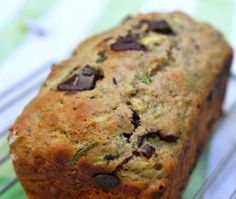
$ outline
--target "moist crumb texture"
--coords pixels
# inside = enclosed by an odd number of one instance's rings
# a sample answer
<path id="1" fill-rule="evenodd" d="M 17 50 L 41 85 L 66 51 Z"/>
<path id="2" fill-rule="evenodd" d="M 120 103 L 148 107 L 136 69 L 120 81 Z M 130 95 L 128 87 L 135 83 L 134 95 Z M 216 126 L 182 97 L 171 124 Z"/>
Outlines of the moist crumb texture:
<path id="1" fill-rule="evenodd" d="M 200 153 L 209 137 L 213 126 L 220 116 L 225 89 L 233 52 L 220 33 L 215 30 L 209 25 L 196 22 L 181 12 L 159 14 L 155 13 L 137 15 L 128 19 L 119 26 L 111 30 L 94 36 L 81 43 L 74 51 L 70 58 L 54 66 L 39 94 L 25 109 L 10 130 L 9 140 L 10 152 L 17 175 L 30 199 L 102 199 L 115 198 L 119 199 L 148 198 L 180 198 L 189 176 Z"/>

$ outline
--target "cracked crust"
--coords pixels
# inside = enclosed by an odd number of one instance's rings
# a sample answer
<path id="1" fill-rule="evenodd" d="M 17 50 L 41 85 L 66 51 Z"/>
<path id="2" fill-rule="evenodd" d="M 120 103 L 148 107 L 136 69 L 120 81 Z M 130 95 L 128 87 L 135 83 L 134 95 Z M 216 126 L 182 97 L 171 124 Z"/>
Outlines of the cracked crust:
<path id="1" fill-rule="evenodd" d="M 80 44 L 75 50 L 71 58 L 53 67 L 49 76 L 37 97 L 28 105 L 12 127 L 9 137 L 10 152 L 17 175 L 30 199 L 38 199 L 119 198 L 180 198 L 183 188 L 200 152 L 208 139 L 213 126 L 221 114 L 221 108 L 232 57 L 232 51 L 219 32 L 215 31 L 208 25 L 198 23 L 180 12 L 165 14 L 157 14 L 153 13 L 134 17 L 127 20 L 120 26 L 107 32 L 91 37 Z M 73 75 L 77 71 L 88 64 L 93 67 L 102 70 L 104 77 L 96 82 L 94 89 L 78 92 L 65 92 L 56 90 L 58 85 Z M 115 51 L 110 47 L 118 38 L 127 34 L 138 35 L 137 41 L 142 46 L 141 50 L 123 50 Z M 172 34 L 162 34 L 146 31 L 147 23 L 139 23 L 144 20 L 166 20 L 171 27 Z"/>

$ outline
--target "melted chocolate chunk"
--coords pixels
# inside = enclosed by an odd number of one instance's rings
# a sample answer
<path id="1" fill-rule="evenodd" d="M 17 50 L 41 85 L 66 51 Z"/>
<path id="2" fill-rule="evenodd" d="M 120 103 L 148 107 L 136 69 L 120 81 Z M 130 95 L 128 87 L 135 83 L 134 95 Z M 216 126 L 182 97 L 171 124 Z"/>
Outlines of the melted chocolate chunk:
<path id="1" fill-rule="evenodd" d="M 134 111 L 133 111 L 131 123 L 133 124 L 135 129 L 139 126 L 141 125 L 139 124 L 141 124 L 139 115 Z"/>
<path id="2" fill-rule="evenodd" d="M 135 37 L 129 34 L 123 37 L 118 38 L 115 42 L 111 44 L 111 49 L 115 51 L 122 51 L 131 50 L 140 51 L 144 51 L 145 49 L 144 45 L 140 44 L 137 42 Z"/>
<path id="3" fill-rule="evenodd" d="M 79 70 L 79 72 L 75 74 L 71 77 L 58 85 L 57 89 L 60 91 L 64 91 L 71 92 L 79 91 L 90 90 L 94 88 L 97 80 L 104 78 L 101 72 L 101 71 L 95 69 L 88 65 L 86 65 L 86 66 Z"/>
<path id="4" fill-rule="evenodd" d="M 119 185 L 120 183 L 120 181 L 118 177 L 113 173 L 98 173 L 93 175 L 94 181 L 96 185 L 97 186 L 102 189 L 107 190 L 109 190 Z"/>
<path id="5" fill-rule="evenodd" d="M 159 21 L 153 20 L 144 20 L 143 23 L 147 23 L 148 27 L 147 29 L 148 33 L 150 31 L 158 33 L 170 35 L 174 35 L 174 33 L 170 26 L 169 25 L 165 20 L 157 20 Z"/>
<path id="6" fill-rule="evenodd" d="M 150 145 L 146 143 L 146 144 L 143 145 L 140 150 L 141 154 L 143 155 L 148 159 L 152 156 L 155 151 L 155 148 Z"/>
<path id="7" fill-rule="evenodd" d="M 137 137 L 137 141 L 136 142 L 138 147 L 142 147 L 141 146 L 143 143 L 145 136 L 146 135 L 138 135 Z"/>

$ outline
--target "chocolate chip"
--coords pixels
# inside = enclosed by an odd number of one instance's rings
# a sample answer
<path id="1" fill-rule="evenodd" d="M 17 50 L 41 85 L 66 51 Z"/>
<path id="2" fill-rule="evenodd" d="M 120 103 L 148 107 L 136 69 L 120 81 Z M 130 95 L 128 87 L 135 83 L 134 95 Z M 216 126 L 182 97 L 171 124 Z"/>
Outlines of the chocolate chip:
<path id="1" fill-rule="evenodd" d="M 165 187 L 162 185 L 161 184 L 158 191 L 154 193 L 153 198 L 154 199 L 161 199 L 165 191 Z"/>
<path id="2" fill-rule="evenodd" d="M 130 142 L 130 138 L 132 134 L 124 133 L 120 134 L 127 139 L 126 140 L 129 144 Z"/>
<path id="3" fill-rule="evenodd" d="M 137 42 L 135 37 L 129 34 L 123 37 L 118 38 L 115 42 L 111 44 L 111 49 L 115 51 L 122 51 L 131 50 L 140 51 L 144 51 L 145 49 L 144 45 L 140 44 Z"/>
<path id="4" fill-rule="evenodd" d="M 125 103 L 130 106 L 132 104 L 130 103 L 132 102 L 128 101 Z"/>
<path id="5" fill-rule="evenodd" d="M 96 185 L 97 186 L 102 189 L 107 190 L 109 190 L 119 185 L 120 183 L 120 181 L 118 177 L 113 173 L 98 173 L 93 175 L 94 181 Z"/>
<path id="6" fill-rule="evenodd" d="M 114 155 L 110 154 L 106 154 L 104 157 L 105 160 L 113 160 L 118 158 L 120 156 L 118 154 Z"/>
<path id="7" fill-rule="evenodd" d="M 85 76 L 91 76 L 95 74 L 96 74 L 96 73 L 95 69 L 94 69 L 88 65 L 86 65 L 82 70 L 82 74 Z"/>
<path id="8" fill-rule="evenodd" d="M 122 169 L 124 165 L 128 163 L 133 157 L 133 155 L 126 157 L 116 168 L 115 170 L 118 171 Z"/>
<path id="9" fill-rule="evenodd" d="M 165 134 L 160 131 L 155 131 L 157 132 L 148 132 L 143 135 L 138 135 L 137 138 L 136 142 L 138 147 L 140 147 L 143 143 L 144 139 L 159 137 L 160 140 L 168 142 L 175 142 L 179 137 L 179 135 L 170 133 L 165 133 Z"/>
<path id="10" fill-rule="evenodd" d="M 138 147 L 142 147 L 140 146 L 142 145 L 145 138 L 154 137 L 158 137 L 159 135 L 155 132 L 148 132 L 143 135 L 138 135 L 137 138 L 136 142 Z"/>
<path id="11" fill-rule="evenodd" d="M 155 151 L 155 148 L 150 145 L 146 143 L 146 144 L 143 145 L 140 149 L 141 154 L 143 155 L 148 159 L 152 156 Z"/>
<path id="12" fill-rule="evenodd" d="M 207 96 L 207 101 L 210 102 L 212 101 L 213 97 L 213 92 L 211 91 Z"/>
<path id="13" fill-rule="evenodd" d="M 150 31 L 163 34 L 172 35 L 174 34 L 173 30 L 171 28 L 168 23 L 164 20 L 157 20 L 159 21 L 153 20 L 145 20 L 141 22 L 146 23 L 147 23 L 148 27 L 147 29 L 148 33 Z"/>
<path id="14" fill-rule="evenodd" d="M 86 66 L 79 70 L 79 72 L 75 74 L 71 77 L 58 85 L 57 89 L 60 91 L 65 91 L 70 92 L 79 91 L 90 90 L 94 88 L 95 86 L 96 81 L 103 78 L 101 71 L 95 69 L 88 65 L 86 65 Z"/>
<path id="15" fill-rule="evenodd" d="M 140 156 L 140 153 L 138 151 L 134 151 L 132 152 L 134 156 Z"/>
<path id="16" fill-rule="evenodd" d="M 114 85 L 117 85 L 117 81 L 116 78 L 113 77 L 112 80 Z"/>
<path id="17" fill-rule="evenodd" d="M 122 164 L 126 164 L 132 159 L 133 155 L 130 156 L 126 158 L 122 161 Z"/>
<path id="18" fill-rule="evenodd" d="M 167 142 L 174 142 L 178 140 L 179 136 L 172 134 L 167 135 L 163 135 L 159 134 L 160 139 Z"/>
<path id="19" fill-rule="evenodd" d="M 177 140 L 179 137 L 179 135 L 169 132 L 168 133 L 164 133 L 160 131 L 155 131 L 157 132 L 150 132 L 146 135 L 149 136 L 153 136 L 151 137 L 158 136 L 160 139 L 161 140 L 168 142 L 173 142 L 177 141 Z"/>
<path id="20" fill-rule="evenodd" d="M 140 147 L 143 143 L 143 141 L 145 137 L 145 135 L 138 135 L 137 138 L 136 142 L 138 147 Z"/>
<path id="21" fill-rule="evenodd" d="M 161 170 L 163 168 L 163 164 L 159 163 L 156 163 L 154 166 L 155 169 L 157 170 Z"/>
<path id="22" fill-rule="evenodd" d="M 57 88 L 59 91 L 75 91 L 76 85 L 78 84 L 79 80 L 79 76 L 76 74 L 74 75 L 65 81 L 59 84 Z"/>
<path id="23" fill-rule="evenodd" d="M 132 118 L 131 122 L 134 126 L 135 130 L 139 125 L 140 127 L 140 123 L 141 124 L 139 115 L 138 115 L 134 110 L 132 114 Z"/>

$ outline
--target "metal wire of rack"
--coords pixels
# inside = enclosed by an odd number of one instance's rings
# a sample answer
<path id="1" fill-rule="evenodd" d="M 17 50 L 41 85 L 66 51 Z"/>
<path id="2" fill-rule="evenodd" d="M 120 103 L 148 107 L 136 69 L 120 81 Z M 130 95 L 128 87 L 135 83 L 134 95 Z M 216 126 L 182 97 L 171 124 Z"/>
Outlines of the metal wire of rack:
<path id="1" fill-rule="evenodd" d="M 52 63 L 48 63 L 37 69 L 27 76 L 18 82 L 17 82 L 0 93 L 0 100 L 1 104 L 0 109 L 0 113 L 6 112 L 9 109 L 14 105 L 24 98 L 39 90 L 40 86 L 43 82 L 51 67 Z M 0 196 L 2 195 L 17 183 L 18 181 L 16 176 L 14 176 L 14 177 L 4 184 L 0 186 Z M 7 136 L 8 128 L 9 128 L 11 124 L 7 124 L 9 125 L 6 125 L 5 129 L 0 132 L 0 147 L 2 143 L 6 144 L 7 140 Z M 10 157 L 6 151 L 3 151 L 6 153 L 0 153 L 0 167 L 6 162 L 8 161 Z M 21 92 L 15 92 L 19 90 Z"/>
<path id="2" fill-rule="evenodd" d="M 0 101 L 12 95 L 16 90 L 16 88 L 19 89 L 25 85 L 29 85 L 29 86 L 11 97 L 8 101 L 2 105 L 2 103 L 0 107 L 0 113 L 6 111 L 14 104 L 26 96 L 30 95 L 32 92 L 40 90 L 39 89 L 41 84 L 42 84 L 45 77 L 45 72 L 49 71 L 51 64 L 46 64 L 35 71 L 26 77 L 10 87 L 0 93 Z M 230 161 L 232 157 L 232 156 L 236 154 L 236 140 L 235 143 L 231 149 L 230 149 L 219 163 L 212 172 L 205 180 L 205 181 L 197 192 L 193 197 L 193 199 L 202 199 L 206 191 L 212 184 L 219 174 L 227 165 Z M 12 177 L 12 179 L 11 179 L 3 185 L 0 185 L 0 196 L 13 187 L 13 185 L 17 183 L 18 182 L 17 177 Z M 11 125 L 7 125 L 6 129 L 5 129 L 1 132 L 0 133 L 0 141 L 7 141 L 7 137 L 8 127 Z M 9 160 L 9 155 L 6 153 L 2 155 L 0 153 L 0 167 L 7 161 Z M 235 184 L 235 189 L 231 194 L 229 198 L 230 199 L 236 199 L 236 186 Z M 35 81 L 35 76 L 41 76 L 39 75 L 44 76 L 43 78 L 39 78 L 39 80 Z M 236 79 L 235 75 L 231 74 L 231 78 L 235 78 Z M 223 121 L 224 119 L 227 116 L 224 116 Z"/>

